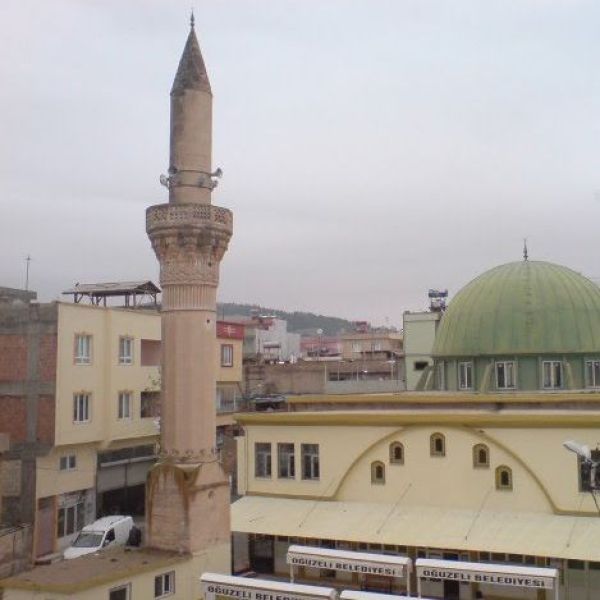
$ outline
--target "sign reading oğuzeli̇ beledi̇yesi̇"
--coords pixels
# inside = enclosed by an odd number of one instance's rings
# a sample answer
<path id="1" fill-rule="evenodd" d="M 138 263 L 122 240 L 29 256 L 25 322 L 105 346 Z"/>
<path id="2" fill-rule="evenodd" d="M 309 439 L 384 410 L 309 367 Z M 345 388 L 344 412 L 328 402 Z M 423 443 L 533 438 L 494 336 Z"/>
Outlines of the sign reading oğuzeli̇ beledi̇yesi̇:
<path id="1" fill-rule="evenodd" d="M 376 563 L 361 562 L 340 558 L 327 558 L 320 556 L 299 556 L 295 555 L 290 552 L 287 559 L 288 564 L 294 567 L 312 567 L 316 569 L 330 569 L 336 571 L 345 571 L 349 573 L 361 573 L 365 575 L 383 575 L 387 577 L 404 577 L 404 565 L 394 565 L 388 564 L 380 565 Z"/>
<path id="2" fill-rule="evenodd" d="M 554 585 L 554 579 L 549 577 L 542 577 L 523 575 L 519 574 L 482 572 L 478 571 L 455 570 L 450 568 L 425 567 L 417 565 L 417 577 L 422 578 L 454 580 L 461 582 L 467 583 L 471 582 L 476 583 L 535 588 L 542 589 L 553 589 Z"/>
<path id="3" fill-rule="evenodd" d="M 230 598 L 236 598 L 240 600 L 310 600 L 310 596 L 292 594 L 284 592 L 280 592 L 263 590 L 244 588 L 230 585 L 214 583 L 206 583 L 203 587 L 203 591 L 220 596 L 224 596 Z"/>

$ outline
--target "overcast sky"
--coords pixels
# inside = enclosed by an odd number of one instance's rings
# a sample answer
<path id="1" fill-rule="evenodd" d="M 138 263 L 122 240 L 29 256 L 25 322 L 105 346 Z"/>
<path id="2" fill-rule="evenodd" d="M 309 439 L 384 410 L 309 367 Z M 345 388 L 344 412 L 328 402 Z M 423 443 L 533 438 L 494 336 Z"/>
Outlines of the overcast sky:
<path id="1" fill-rule="evenodd" d="M 452 294 L 484 269 L 521 258 L 522 238 L 529 238 L 530 258 L 557 261 L 600 281 L 600 34 L 600 2 L 571 0 L 195 0 L 196 28 L 214 92 L 214 164 L 225 171 L 212 202 L 234 210 L 234 235 L 222 265 L 220 299 L 401 325 L 402 311 L 424 308 L 429 287 L 448 288 Z M 31 253 L 31 286 L 46 301 L 76 282 L 158 278 L 158 266 L 145 233 L 144 208 L 168 199 L 157 178 L 168 168 L 169 90 L 188 31 L 190 0 L 2 0 L 0 7 L 0 203 L 0 285 L 23 286 L 26 254 Z"/>

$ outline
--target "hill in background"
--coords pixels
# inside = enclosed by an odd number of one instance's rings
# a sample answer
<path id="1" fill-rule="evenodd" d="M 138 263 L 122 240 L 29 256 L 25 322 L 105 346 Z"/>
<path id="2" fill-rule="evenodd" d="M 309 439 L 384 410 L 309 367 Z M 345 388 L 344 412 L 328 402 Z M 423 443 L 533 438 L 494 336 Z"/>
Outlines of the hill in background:
<path id="1" fill-rule="evenodd" d="M 288 324 L 288 331 L 309 334 L 315 334 L 317 329 L 322 329 L 324 335 L 335 335 L 344 332 L 350 332 L 354 330 L 352 321 L 336 317 L 319 315 L 308 312 L 291 312 L 249 304 L 231 303 L 218 303 L 218 318 L 223 319 L 234 316 L 243 316 L 250 317 L 253 311 L 259 311 L 259 314 L 274 316 L 281 319 L 285 319 Z"/>

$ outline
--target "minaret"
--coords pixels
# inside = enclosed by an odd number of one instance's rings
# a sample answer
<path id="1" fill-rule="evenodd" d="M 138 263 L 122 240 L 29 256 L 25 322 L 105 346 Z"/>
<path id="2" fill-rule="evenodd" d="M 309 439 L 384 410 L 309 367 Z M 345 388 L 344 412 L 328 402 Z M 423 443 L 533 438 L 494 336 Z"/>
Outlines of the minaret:
<path id="1" fill-rule="evenodd" d="M 230 530 L 228 480 L 221 467 L 216 447 L 216 298 L 220 264 L 232 233 L 232 212 L 226 209 L 211 205 L 211 193 L 216 185 L 211 163 L 212 137 L 212 91 L 194 29 L 193 15 L 191 28 L 171 91 L 170 164 L 168 177 L 161 175 L 161 182 L 169 189 L 169 202 L 147 208 L 146 229 L 160 265 L 160 282 L 162 287 L 161 458 L 147 478 L 147 544 L 152 547 L 207 555 L 206 568 L 228 571 Z"/>

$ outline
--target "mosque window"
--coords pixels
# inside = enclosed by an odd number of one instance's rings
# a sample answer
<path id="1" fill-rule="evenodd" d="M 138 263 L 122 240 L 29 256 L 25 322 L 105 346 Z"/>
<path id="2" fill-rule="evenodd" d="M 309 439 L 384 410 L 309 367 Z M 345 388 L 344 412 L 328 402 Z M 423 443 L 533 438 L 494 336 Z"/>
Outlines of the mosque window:
<path id="1" fill-rule="evenodd" d="M 509 467 L 505 466 L 499 466 L 496 470 L 496 489 L 501 490 L 512 490 L 513 488 L 512 471 Z"/>
<path id="2" fill-rule="evenodd" d="M 590 360 L 586 362 L 586 387 L 595 388 L 600 386 L 600 360 Z"/>
<path id="3" fill-rule="evenodd" d="M 488 446 L 484 444 L 477 444 L 473 446 L 473 466 L 476 468 L 489 468 L 490 462 L 490 455 Z"/>
<path id="4" fill-rule="evenodd" d="M 496 385 L 497 389 L 512 389 L 516 387 L 516 379 L 515 375 L 516 371 L 516 366 L 515 361 L 502 361 L 500 362 L 496 362 Z"/>
<path id="5" fill-rule="evenodd" d="M 255 443 L 255 477 L 271 478 L 271 443 Z"/>
<path id="6" fill-rule="evenodd" d="M 402 443 L 398 442 L 392 442 L 389 447 L 389 459 L 391 464 L 404 464 L 404 448 Z"/>
<path id="7" fill-rule="evenodd" d="M 305 480 L 318 480 L 320 476 L 319 455 L 319 444 L 301 444 L 302 464 L 302 478 Z"/>
<path id="8" fill-rule="evenodd" d="M 385 484 L 385 467 L 384 463 L 379 461 L 374 461 L 376 462 L 371 463 L 371 484 Z"/>
<path id="9" fill-rule="evenodd" d="M 445 456 L 445 436 L 441 433 L 433 433 L 430 438 L 430 456 Z"/>
<path id="10" fill-rule="evenodd" d="M 283 479 L 287 478 L 291 479 L 295 479 L 295 466 L 294 443 L 278 443 L 278 477 Z"/>
<path id="11" fill-rule="evenodd" d="M 554 389 L 561 388 L 563 383 L 562 365 L 561 361 L 542 361 L 543 381 L 543 387 L 546 389 Z"/>
<path id="12" fill-rule="evenodd" d="M 460 390 L 471 390 L 473 387 L 473 375 L 472 377 L 473 366 L 472 362 L 460 362 L 458 365 L 458 382 Z"/>

